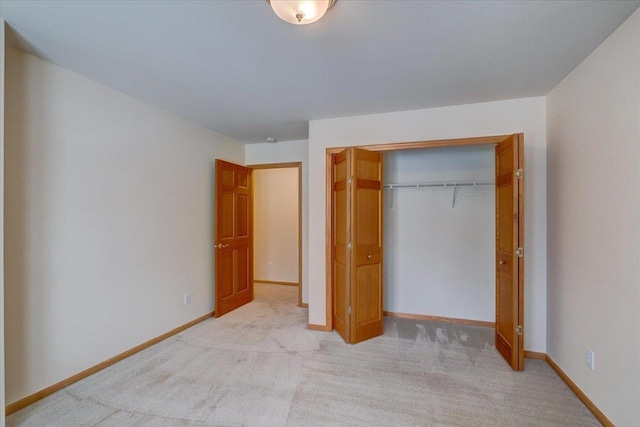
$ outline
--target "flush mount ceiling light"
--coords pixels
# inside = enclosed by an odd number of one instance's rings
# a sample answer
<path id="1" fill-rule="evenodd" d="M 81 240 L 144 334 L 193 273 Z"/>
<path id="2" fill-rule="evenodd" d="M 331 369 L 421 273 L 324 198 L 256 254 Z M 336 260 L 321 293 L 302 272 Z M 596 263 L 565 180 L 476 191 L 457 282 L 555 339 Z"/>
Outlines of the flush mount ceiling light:
<path id="1" fill-rule="evenodd" d="M 336 0 L 266 0 L 271 6 L 275 13 L 283 20 L 292 24 L 299 25 L 303 25 L 315 22 L 321 18 L 326 12 L 330 8 L 335 4 Z"/>

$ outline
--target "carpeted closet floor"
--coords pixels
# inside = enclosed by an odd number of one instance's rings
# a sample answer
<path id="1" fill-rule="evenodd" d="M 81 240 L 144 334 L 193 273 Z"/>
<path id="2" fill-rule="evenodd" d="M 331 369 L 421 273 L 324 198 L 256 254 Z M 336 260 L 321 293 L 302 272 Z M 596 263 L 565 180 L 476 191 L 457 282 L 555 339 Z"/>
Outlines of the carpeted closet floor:
<path id="1" fill-rule="evenodd" d="M 256 284 L 255 301 L 219 319 L 210 319 L 64 389 L 8 417 L 6 426 L 236 426 L 240 425 L 291 426 L 365 425 L 370 426 L 599 426 L 597 420 L 544 361 L 526 360 L 525 372 L 513 372 L 494 349 L 492 329 L 386 317 L 384 336 L 354 346 L 345 344 L 337 334 L 306 330 L 307 310 L 296 306 L 297 289 L 293 287 Z"/>

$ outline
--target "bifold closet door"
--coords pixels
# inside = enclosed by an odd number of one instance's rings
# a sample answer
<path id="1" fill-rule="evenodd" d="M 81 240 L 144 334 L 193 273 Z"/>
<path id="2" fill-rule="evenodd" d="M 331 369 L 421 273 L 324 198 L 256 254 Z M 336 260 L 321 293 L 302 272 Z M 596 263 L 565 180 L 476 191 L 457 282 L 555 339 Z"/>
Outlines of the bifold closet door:
<path id="1" fill-rule="evenodd" d="M 523 287 L 524 259 L 524 174 L 523 165 L 524 161 L 523 134 L 514 134 L 497 145 L 495 151 L 496 198 L 496 311 L 495 344 L 496 348 L 514 370 L 524 370 L 524 344 L 523 303 L 524 291 Z"/>
<path id="2" fill-rule="evenodd" d="M 350 197 L 348 183 L 350 169 L 349 164 L 350 155 L 349 150 L 345 150 L 333 156 L 333 174 L 332 203 L 333 210 L 332 263 L 333 278 L 332 282 L 333 306 L 333 326 L 346 342 L 350 343 L 350 319 L 349 308 L 350 304 L 349 259 L 349 236 L 350 232 L 349 221 L 349 211 Z"/>
<path id="3" fill-rule="evenodd" d="M 382 157 L 380 153 L 354 148 L 349 148 L 335 155 L 333 169 L 333 275 L 334 327 L 346 342 L 354 344 L 383 334 L 382 280 Z"/>

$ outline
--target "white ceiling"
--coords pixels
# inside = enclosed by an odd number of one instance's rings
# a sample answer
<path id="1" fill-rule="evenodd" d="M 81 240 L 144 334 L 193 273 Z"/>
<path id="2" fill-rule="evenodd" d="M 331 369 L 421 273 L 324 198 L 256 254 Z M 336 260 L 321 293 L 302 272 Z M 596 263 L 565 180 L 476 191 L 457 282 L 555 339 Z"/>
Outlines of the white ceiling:
<path id="1" fill-rule="evenodd" d="M 262 142 L 269 135 L 281 140 L 307 139 L 309 120 L 546 95 L 640 5 L 639 1 L 373 1 L 339 0 L 320 22 L 305 26 L 294 26 L 278 19 L 264 0 L 244 1 L 16 1 L 0 0 L 0 14 L 20 37 L 22 48 L 61 66 L 243 142 Z"/>

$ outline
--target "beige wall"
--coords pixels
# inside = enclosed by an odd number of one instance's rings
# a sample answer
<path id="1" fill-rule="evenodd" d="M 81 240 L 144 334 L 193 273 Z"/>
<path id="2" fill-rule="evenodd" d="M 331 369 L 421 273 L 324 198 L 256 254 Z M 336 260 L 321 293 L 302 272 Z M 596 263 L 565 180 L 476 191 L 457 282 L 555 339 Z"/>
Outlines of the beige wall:
<path id="1" fill-rule="evenodd" d="M 309 164 L 309 320 L 312 324 L 325 325 L 325 166 L 326 148 L 397 142 L 429 140 L 507 134 L 524 132 L 526 173 L 525 178 L 526 256 L 525 279 L 525 349 L 544 353 L 546 345 L 546 132 L 546 97 L 537 97 L 504 101 L 439 108 L 314 121 L 310 121 Z"/>
<path id="2" fill-rule="evenodd" d="M 384 311 L 441 316 L 495 322 L 495 187 L 493 186 L 457 187 L 454 207 L 452 207 L 453 187 L 409 188 L 384 191 L 384 254 L 383 261 L 384 283 Z M 494 146 L 449 147 L 395 151 L 384 153 L 384 183 L 471 182 L 494 182 Z"/>
<path id="3" fill-rule="evenodd" d="M 548 219 L 548 309 L 547 346 L 548 354 L 605 414 L 617 426 L 636 426 L 640 424 L 640 173 L 640 10 L 636 12 L 548 95 Z M 595 352 L 595 370 L 590 370 L 585 364 L 585 353 L 588 348 Z"/>
<path id="4" fill-rule="evenodd" d="M 213 194 L 214 158 L 244 163 L 244 145 L 44 61 L 9 48 L 6 67 L 6 108 L 5 254 L 7 403 L 14 402 L 213 310 Z M 191 292 L 191 305 L 183 305 L 183 293 Z"/>
<path id="5" fill-rule="evenodd" d="M 302 283 L 302 302 L 308 303 L 308 247 L 308 209 L 309 205 L 308 180 L 308 140 L 301 140 L 299 141 L 288 141 L 275 143 L 249 144 L 245 146 L 245 163 L 249 165 L 256 164 L 266 164 L 279 163 L 298 162 L 302 162 L 302 250 L 303 254 Z"/>
<path id="6" fill-rule="evenodd" d="M 257 280 L 276 281 L 298 283 L 299 279 L 298 270 L 298 222 L 299 203 L 298 194 L 298 168 L 280 168 L 276 169 L 259 169 L 253 171 L 254 217 L 254 278 Z"/>

